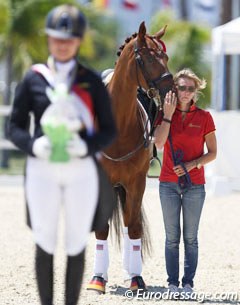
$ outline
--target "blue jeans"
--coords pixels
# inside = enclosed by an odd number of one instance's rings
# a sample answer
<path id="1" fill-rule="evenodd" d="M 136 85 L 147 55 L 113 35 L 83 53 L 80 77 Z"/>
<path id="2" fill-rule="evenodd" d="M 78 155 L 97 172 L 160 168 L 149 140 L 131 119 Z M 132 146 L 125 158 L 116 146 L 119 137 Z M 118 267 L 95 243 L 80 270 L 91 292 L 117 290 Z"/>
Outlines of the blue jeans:
<path id="1" fill-rule="evenodd" d="M 193 185 L 188 191 L 182 191 L 179 187 L 177 183 L 165 182 L 160 182 L 160 199 L 162 208 L 165 230 L 166 235 L 165 250 L 166 267 L 168 276 L 167 280 L 169 284 L 173 284 L 179 287 L 179 248 L 181 232 L 180 219 L 181 209 L 183 216 L 183 236 L 185 253 L 184 264 L 184 275 L 182 279 L 182 285 L 189 284 L 193 287 L 193 280 L 196 271 L 198 259 L 198 230 L 201 213 L 205 198 L 205 189 L 204 185 Z"/>

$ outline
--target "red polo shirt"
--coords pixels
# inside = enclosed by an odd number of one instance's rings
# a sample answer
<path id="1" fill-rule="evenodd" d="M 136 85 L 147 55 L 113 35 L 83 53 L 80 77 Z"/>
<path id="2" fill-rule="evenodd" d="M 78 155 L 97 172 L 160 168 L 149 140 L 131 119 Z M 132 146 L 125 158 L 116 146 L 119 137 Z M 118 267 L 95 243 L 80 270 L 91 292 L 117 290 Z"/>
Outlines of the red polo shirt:
<path id="1" fill-rule="evenodd" d="M 215 131 L 215 126 L 211 114 L 207 111 L 198 108 L 194 105 L 192 105 L 189 112 L 187 112 L 184 121 L 182 119 L 182 113 L 180 110 L 176 109 L 174 114 L 172 118 L 171 129 L 172 140 L 174 151 L 180 148 L 183 152 L 183 157 L 182 162 L 186 162 L 194 160 L 200 157 L 204 154 L 204 149 L 205 135 L 211 132 Z M 178 176 L 174 173 L 173 169 L 174 165 L 171 152 L 169 140 L 167 140 L 164 146 L 163 159 L 161 172 L 159 180 L 163 182 L 178 182 Z M 195 168 L 189 172 L 190 177 L 193 184 L 205 184 L 204 168 L 203 167 L 200 169 Z M 157 124 L 160 125 L 161 123 L 161 118 L 159 117 Z"/>

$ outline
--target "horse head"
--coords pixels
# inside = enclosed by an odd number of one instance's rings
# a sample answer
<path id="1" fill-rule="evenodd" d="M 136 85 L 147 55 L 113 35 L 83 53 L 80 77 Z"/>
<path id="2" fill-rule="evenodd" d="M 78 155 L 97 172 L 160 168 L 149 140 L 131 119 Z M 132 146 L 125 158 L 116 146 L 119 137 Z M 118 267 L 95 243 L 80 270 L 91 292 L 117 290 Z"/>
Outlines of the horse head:
<path id="1" fill-rule="evenodd" d="M 160 39 L 165 35 L 166 26 L 154 35 L 150 35 L 146 34 L 146 28 L 144 22 L 140 26 L 136 40 L 134 44 L 134 50 L 136 63 L 137 67 L 137 75 L 139 86 L 145 88 L 149 97 L 154 97 L 159 94 L 162 100 L 163 100 L 167 92 L 172 89 L 174 85 L 173 78 L 172 74 L 170 73 L 167 65 L 168 59 L 166 52 L 166 48 L 164 42 Z M 139 69 L 141 73 L 138 73 Z"/>
<path id="2" fill-rule="evenodd" d="M 119 56 L 124 58 L 126 64 L 124 68 L 129 70 L 125 73 L 129 73 L 131 81 L 134 81 L 136 86 L 144 89 L 150 98 L 159 98 L 163 101 L 165 96 L 168 91 L 174 88 L 173 76 L 169 71 L 167 64 L 168 61 L 168 57 L 166 53 L 166 48 L 164 42 L 160 39 L 165 35 L 166 26 L 154 35 L 150 35 L 146 33 L 145 23 L 143 21 L 139 27 L 138 33 L 133 34 L 132 37 L 126 39 L 124 45 L 120 47 Z"/>

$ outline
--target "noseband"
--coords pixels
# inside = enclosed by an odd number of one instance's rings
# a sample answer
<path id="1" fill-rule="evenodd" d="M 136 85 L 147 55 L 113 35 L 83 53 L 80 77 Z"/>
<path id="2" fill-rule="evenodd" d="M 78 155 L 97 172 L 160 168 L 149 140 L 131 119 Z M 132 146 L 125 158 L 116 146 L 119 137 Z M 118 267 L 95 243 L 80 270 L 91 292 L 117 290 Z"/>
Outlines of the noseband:
<path id="1" fill-rule="evenodd" d="M 136 71 L 138 66 L 140 67 L 141 71 L 146 82 L 148 86 L 147 94 L 150 99 L 154 99 L 155 102 L 162 107 L 161 102 L 161 97 L 164 97 L 166 92 L 165 90 L 161 89 L 160 85 L 162 81 L 169 79 L 173 80 L 173 76 L 170 72 L 166 72 L 162 74 L 158 77 L 154 79 L 151 79 L 140 53 L 141 50 L 145 48 L 146 49 L 152 51 L 159 57 L 159 50 L 162 54 L 163 51 L 158 48 L 157 53 L 155 49 L 144 47 L 146 46 L 139 48 L 137 47 L 137 43 L 135 42 L 134 50 L 136 63 Z M 157 45 L 157 44 L 154 40 L 154 38 L 150 37 L 155 44 Z M 141 88 L 140 83 L 138 79 L 139 86 Z M 137 79 L 138 77 L 138 72 L 137 74 Z M 152 57 L 151 53 L 150 56 Z"/>

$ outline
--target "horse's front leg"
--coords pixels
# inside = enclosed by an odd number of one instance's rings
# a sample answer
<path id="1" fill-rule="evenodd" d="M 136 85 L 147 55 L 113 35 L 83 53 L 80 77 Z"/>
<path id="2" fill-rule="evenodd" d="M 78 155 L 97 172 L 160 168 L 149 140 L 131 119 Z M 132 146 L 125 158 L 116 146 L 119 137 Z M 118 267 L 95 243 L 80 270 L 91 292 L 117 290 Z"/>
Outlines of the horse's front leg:
<path id="1" fill-rule="evenodd" d="M 141 235 L 137 238 L 130 238 L 129 233 L 129 228 L 128 226 L 124 226 L 123 231 L 123 263 L 124 277 L 124 281 L 128 281 L 132 279 L 133 276 L 137 274 L 140 275 L 141 273 L 142 268 L 142 264 L 141 255 L 139 255 L 141 252 Z M 134 259 L 133 250 L 134 250 L 137 257 L 137 261 L 133 264 L 137 266 L 138 271 L 133 269 L 135 269 L 132 262 Z M 135 231 L 137 228 L 137 226 L 130 226 L 130 232 L 132 227 Z M 141 226 L 139 226 L 139 232 L 137 229 L 137 236 L 141 230 Z M 132 234 L 131 237 L 133 236 Z"/>
<path id="2" fill-rule="evenodd" d="M 123 263 L 125 273 L 130 280 L 131 278 L 131 284 L 130 289 L 134 290 L 146 288 L 143 280 L 141 276 L 142 270 L 142 239 L 141 241 L 142 233 L 142 213 L 141 215 L 142 200 L 145 188 L 146 178 L 144 177 L 138 177 L 134 182 L 128 189 L 125 208 L 124 211 L 124 222 L 125 226 L 124 231 Z"/>
<path id="3" fill-rule="evenodd" d="M 105 289 L 106 283 L 108 280 L 109 255 L 108 246 L 108 240 L 107 240 L 109 232 L 109 225 L 108 225 L 105 230 L 95 232 L 96 242 L 95 249 L 94 270 L 94 274 L 91 281 L 90 282 L 87 287 L 88 290 L 93 290 L 101 294 L 101 293 L 105 293 Z"/>

